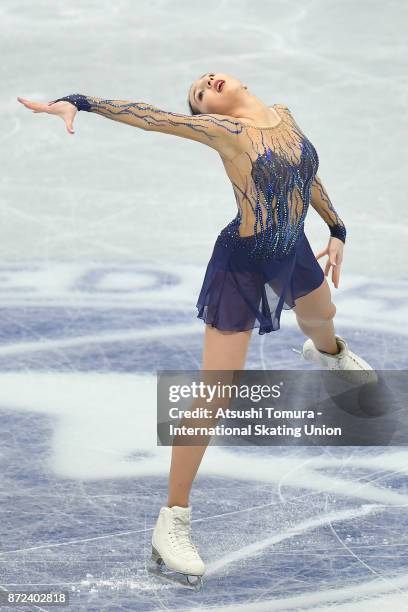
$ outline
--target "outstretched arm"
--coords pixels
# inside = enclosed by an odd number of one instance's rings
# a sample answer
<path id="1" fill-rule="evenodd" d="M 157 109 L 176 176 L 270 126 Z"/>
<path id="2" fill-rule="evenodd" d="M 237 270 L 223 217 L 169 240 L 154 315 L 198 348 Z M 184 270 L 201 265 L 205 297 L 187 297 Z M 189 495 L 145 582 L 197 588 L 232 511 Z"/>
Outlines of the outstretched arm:
<path id="1" fill-rule="evenodd" d="M 340 239 L 344 244 L 346 237 L 346 229 L 342 221 L 333 206 L 323 184 L 317 174 L 316 174 L 313 180 L 311 190 L 311 204 L 329 227 L 331 236 Z"/>
<path id="2" fill-rule="evenodd" d="M 69 94 L 52 102 L 67 101 L 74 105 L 79 110 L 96 113 L 110 119 L 149 131 L 161 132 L 197 141 L 207 145 L 221 153 L 232 156 L 236 154 L 238 137 L 243 127 L 232 117 L 216 114 L 187 115 L 165 111 L 145 102 L 106 99 L 78 94 Z"/>

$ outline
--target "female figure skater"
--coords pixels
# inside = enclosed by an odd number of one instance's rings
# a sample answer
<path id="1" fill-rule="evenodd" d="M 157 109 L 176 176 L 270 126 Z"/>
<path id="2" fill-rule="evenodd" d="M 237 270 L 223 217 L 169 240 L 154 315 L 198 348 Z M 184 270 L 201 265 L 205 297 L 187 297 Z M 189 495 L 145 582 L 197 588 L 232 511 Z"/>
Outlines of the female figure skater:
<path id="1" fill-rule="evenodd" d="M 330 370 L 373 370 L 368 363 L 349 350 L 346 341 L 334 332 L 333 320 L 336 310 L 326 278 L 332 268 L 331 280 L 338 287 L 346 233 L 344 224 L 336 212 L 317 173 L 319 163 L 316 149 L 297 124 L 289 108 L 282 104 L 266 105 L 236 78 L 224 73 L 208 73 L 193 82 L 187 95 L 192 116 L 165 111 L 144 102 L 105 99 L 81 94 L 71 94 L 48 103 L 37 103 L 17 98 L 23 104 L 37 113 L 44 112 L 62 117 L 69 133 L 73 134 L 73 121 L 77 111 L 86 111 L 148 131 L 161 132 L 194 140 L 214 148 L 220 156 L 233 189 L 238 209 L 237 215 L 218 234 L 197 302 L 198 316 L 206 323 L 201 370 L 243 370 L 251 334 L 256 326 L 260 335 L 280 329 L 281 309 L 293 309 L 300 329 L 308 337 L 303 346 L 302 356 Z M 191 537 L 191 507 L 189 503 L 190 489 L 207 446 L 173 446 L 168 493 L 168 505 L 161 508 L 152 537 L 152 558 L 160 565 L 164 562 L 171 570 L 198 577 L 200 585 L 205 566 Z M 310 203 L 328 225 L 331 234 L 327 245 L 315 258 L 304 231 L 304 221 Z M 316 260 L 328 255 L 324 272 Z"/>

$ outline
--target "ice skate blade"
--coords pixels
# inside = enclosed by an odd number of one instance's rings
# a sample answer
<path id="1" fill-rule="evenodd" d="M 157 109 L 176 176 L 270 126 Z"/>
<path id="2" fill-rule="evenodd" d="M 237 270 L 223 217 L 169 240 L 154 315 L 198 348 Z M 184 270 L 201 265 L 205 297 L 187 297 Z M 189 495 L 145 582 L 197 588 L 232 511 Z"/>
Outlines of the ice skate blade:
<path id="1" fill-rule="evenodd" d="M 188 578 L 189 575 L 175 573 L 173 574 L 164 572 L 157 567 L 148 567 L 148 571 L 150 574 L 162 579 L 166 580 L 193 591 L 198 592 L 202 590 L 203 586 L 203 582 L 201 577 L 194 576 L 194 578 L 198 578 L 195 584 L 191 584 Z M 187 580 L 184 578 L 187 577 Z"/>
<path id="2" fill-rule="evenodd" d="M 165 563 L 164 562 L 157 550 L 152 546 L 152 552 L 151 559 L 160 566 L 161 566 Z"/>
<path id="3" fill-rule="evenodd" d="M 151 558 L 153 562 L 153 566 L 149 567 L 148 570 L 150 573 L 165 579 L 183 586 L 187 586 L 188 588 L 197 592 L 201 591 L 203 587 L 203 583 L 202 576 L 182 573 L 167 567 L 165 563 L 156 549 L 152 546 L 152 553 Z"/>

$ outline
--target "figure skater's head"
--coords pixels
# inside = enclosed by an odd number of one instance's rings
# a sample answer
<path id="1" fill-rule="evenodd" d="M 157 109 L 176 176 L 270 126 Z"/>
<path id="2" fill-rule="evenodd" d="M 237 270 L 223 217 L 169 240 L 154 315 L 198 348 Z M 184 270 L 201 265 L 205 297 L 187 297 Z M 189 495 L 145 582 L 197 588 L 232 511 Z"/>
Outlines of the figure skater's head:
<path id="1" fill-rule="evenodd" d="M 230 75 L 223 73 L 206 73 L 192 83 L 188 95 L 188 104 L 192 115 L 207 113 L 230 115 L 234 113 L 234 108 L 240 107 L 244 99 L 249 93 L 246 86 Z"/>

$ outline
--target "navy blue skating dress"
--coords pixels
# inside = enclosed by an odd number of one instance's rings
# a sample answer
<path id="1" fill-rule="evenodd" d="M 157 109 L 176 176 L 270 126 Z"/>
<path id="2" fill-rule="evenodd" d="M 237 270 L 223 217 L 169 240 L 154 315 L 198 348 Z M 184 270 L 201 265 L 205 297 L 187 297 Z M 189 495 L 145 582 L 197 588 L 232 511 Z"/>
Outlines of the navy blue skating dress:
<path id="1" fill-rule="evenodd" d="M 237 216 L 218 234 L 197 301 L 198 318 L 221 330 L 237 332 L 259 327 L 259 335 L 280 329 L 281 310 L 295 307 L 295 300 L 319 287 L 324 279 L 324 274 L 312 251 L 304 230 L 304 221 L 310 203 L 329 226 L 330 235 L 345 242 L 346 228 L 337 214 L 317 173 L 319 162 L 316 150 L 297 124 L 289 108 L 281 103 L 272 106 L 281 120 L 273 127 L 255 127 L 232 116 L 213 114 L 187 115 L 166 111 L 144 102 L 106 99 L 82 94 L 71 94 L 51 102 L 68 101 L 79 110 L 90 112 L 149 131 L 155 131 L 191 139 L 208 145 L 219 153 L 233 188 L 238 208 Z M 226 141 L 233 144 L 234 155 L 230 157 L 224 155 Z M 216 82 L 210 78 L 205 86 L 215 88 Z M 222 96 L 222 88 L 216 93 Z"/>
<path id="2" fill-rule="evenodd" d="M 323 185 L 317 176 L 318 156 L 315 149 L 296 123 L 287 106 L 277 104 L 273 106 L 280 117 L 280 122 L 273 127 L 261 128 L 242 124 L 243 151 L 231 159 L 221 158 L 233 186 L 238 208 L 237 216 L 219 233 L 207 268 L 197 302 L 198 318 L 223 331 L 240 331 L 257 328 L 260 335 L 280 329 L 281 310 L 295 307 L 295 300 L 319 287 L 324 279 L 324 273 L 314 255 L 304 230 L 304 221 L 310 202 L 330 227 L 330 235 L 345 241 L 346 229 L 333 207 Z"/>

